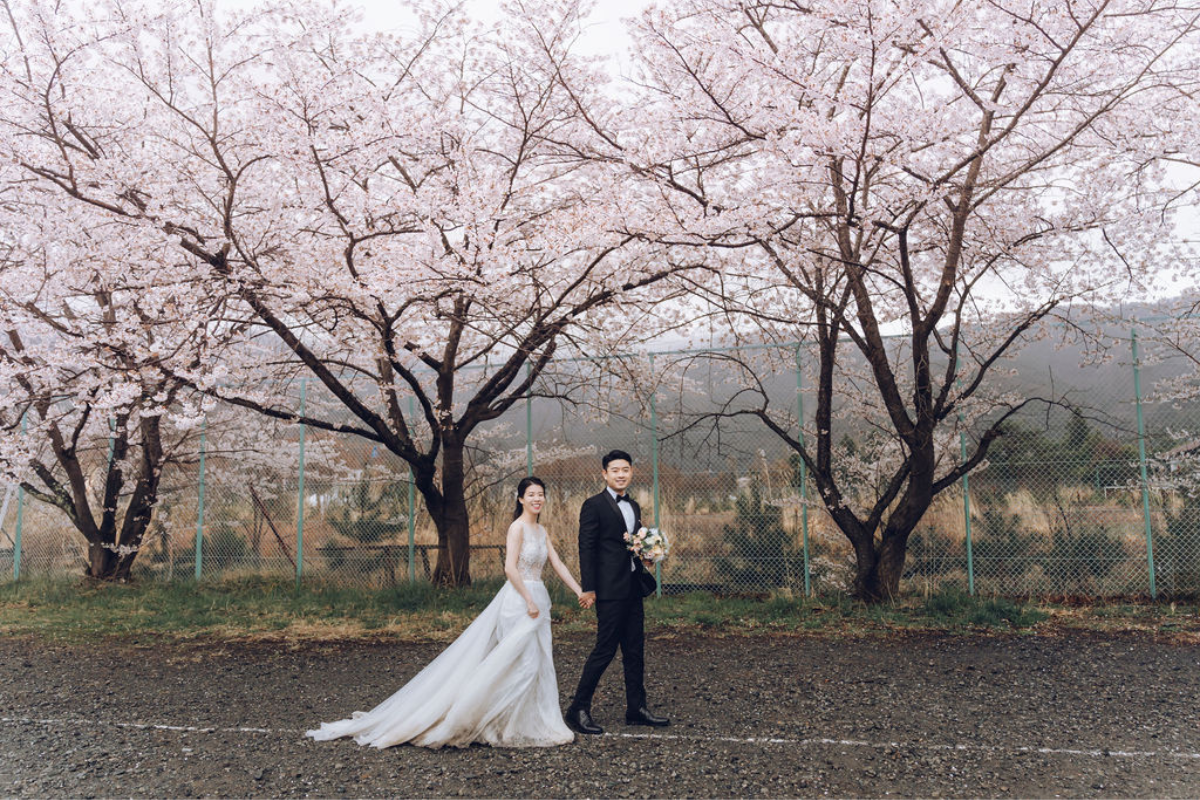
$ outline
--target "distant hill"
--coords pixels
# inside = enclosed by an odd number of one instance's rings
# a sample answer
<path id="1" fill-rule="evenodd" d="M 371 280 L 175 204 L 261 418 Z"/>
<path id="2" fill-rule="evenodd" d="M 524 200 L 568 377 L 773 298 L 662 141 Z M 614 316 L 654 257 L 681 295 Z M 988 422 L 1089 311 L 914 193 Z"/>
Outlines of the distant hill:
<path id="1" fill-rule="evenodd" d="M 1162 319 L 1162 311 L 1185 304 L 1186 297 L 1159 304 L 1122 308 L 1125 321 L 1115 315 L 1099 328 L 1109 345 L 1102 358 L 1088 358 L 1083 343 L 1045 340 L 1032 343 L 994 368 L 993 385 L 1025 395 L 1066 396 L 1106 438 L 1127 442 L 1136 442 L 1136 413 L 1130 329 L 1140 327 L 1143 409 L 1147 435 L 1162 446 L 1190 432 L 1193 437 L 1200 431 L 1200 400 L 1180 405 L 1153 401 L 1154 388 L 1159 381 L 1187 373 L 1193 366 L 1181 357 L 1164 358 L 1165 349 L 1155 344 L 1150 324 L 1135 321 Z M 660 442 L 660 462 L 689 473 L 744 469 L 757 458 L 784 458 L 788 449 L 756 419 L 744 418 L 701 425 L 683 434 L 676 433 L 687 417 L 676 414 L 682 408 L 693 414 L 716 409 L 739 389 L 736 373 L 727 362 L 700 358 L 691 362 L 689 376 L 699 380 L 684 393 L 660 391 L 658 402 L 659 437 L 676 434 Z M 600 423 L 556 401 L 539 399 L 533 403 L 534 432 L 539 441 L 555 441 L 603 449 L 622 446 L 643 461 L 652 457 L 651 417 L 627 402 L 623 412 L 628 418 L 612 417 Z M 796 413 L 796 376 L 793 368 L 763 380 L 773 407 Z M 1022 423 L 1059 437 L 1071 415 L 1066 410 L 1038 405 L 1025 414 Z M 524 441 L 524 419 L 511 412 L 508 418 L 514 444 Z M 805 393 L 806 418 L 810 420 L 816 400 L 810 391 Z M 853 420 L 843 423 L 851 435 L 866 428 Z"/>

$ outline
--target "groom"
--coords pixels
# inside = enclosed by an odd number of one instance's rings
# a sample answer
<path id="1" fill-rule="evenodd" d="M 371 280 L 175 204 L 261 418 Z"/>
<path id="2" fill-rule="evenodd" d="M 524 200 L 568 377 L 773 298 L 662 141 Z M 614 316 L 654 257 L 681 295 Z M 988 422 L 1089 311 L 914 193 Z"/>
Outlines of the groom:
<path id="1" fill-rule="evenodd" d="M 647 709 L 644 685 L 643 597 L 655 591 L 655 579 L 628 549 L 624 537 L 641 527 L 640 507 L 626 492 L 633 476 L 632 457 L 624 451 L 614 449 L 602 458 L 605 490 L 585 501 L 581 509 L 579 535 L 581 585 L 584 592 L 580 603 L 586 607 L 595 605 L 598 623 L 596 644 L 586 662 L 574 697 L 565 714 L 567 725 L 581 734 L 602 734 L 604 730 L 593 721 L 590 713 L 593 695 L 600 678 L 620 647 L 622 654 L 627 703 L 626 723 L 632 725 L 668 726 L 668 719 L 655 716 Z"/>

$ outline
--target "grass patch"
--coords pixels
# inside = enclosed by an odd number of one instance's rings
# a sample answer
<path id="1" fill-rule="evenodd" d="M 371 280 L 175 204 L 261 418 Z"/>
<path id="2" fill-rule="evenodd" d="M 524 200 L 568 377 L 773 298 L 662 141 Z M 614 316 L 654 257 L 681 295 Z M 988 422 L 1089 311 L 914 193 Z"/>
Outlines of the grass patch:
<path id="1" fill-rule="evenodd" d="M 970 595 L 958 589 L 946 589 L 923 600 L 917 607 L 918 613 L 928 619 L 942 621 L 952 626 L 966 625 L 990 628 L 1029 628 L 1049 618 L 1048 612 L 1025 603 L 1018 603 L 1005 598 L 982 598 Z"/>
<path id="2" fill-rule="evenodd" d="M 657 625 L 669 627 L 696 627 L 732 633 L 807 631 L 837 631 L 851 633 L 865 633 L 894 630 L 953 630 L 988 629 L 1006 630 L 1028 628 L 1049 619 L 1050 615 L 1038 607 L 1001 598 L 980 598 L 956 591 L 947 591 L 921 599 L 909 598 L 890 603 L 866 605 L 842 596 L 803 598 L 779 595 L 762 598 L 731 597 L 721 598 L 699 593 L 656 601 L 647 606 L 647 617 Z"/>
<path id="3" fill-rule="evenodd" d="M 157 636 L 176 639 L 213 638 L 335 641 L 360 638 L 451 640 L 489 603 L 503 581 L 486 579 L 462 590 L 441 589 L 422 583 L 378 590 L 351 589 L 308 580 L 298 589 L 292 580 L 252 577 L 217 581 L 94 586 L 71 581 L 25 581 L 0 585 L 0 635 L 37 635 L 54 638 Z M 1196 605 L 1101 603 L 1092 606 L 1021 603 L 1002 598 L 982 598 L 951 589 L 933 595 L 868 606 L 842 596 L 798 598 L 782 593 L 766 597 L 717 597 L 704 592 L 646 600 L 647 628 L 651 635 L 690 630 L 717 635 L 747 635 L 807 632 L 882 634 L 897 631 L 1004 631 L 1067 627 L 1109 631 L 1138 629 L 1200 638 L 1200 610 Z M 581 610 L 566 589 L 552 582 L 553 617 L 558 633 L 594 631 L 594 613 Z"/>
<path id="4" fill-rule="evenodd" d="M 34 581 L 0 586 L 0 633 L 38 633 L 62 637 L 109 635 L 154 634 L 182 637 L 213 635 L 261 635 L 292 629 L 344 628 L 368 633 L 411 628 L 413 635 L 455 628 L 459 619 L 472 617 L 485 607 L 501 583 L 487 580 L 460 591 L 441 590 L 427 584 L 404 585 L 393 589 L 366 591 L 309 582 L 297 588 L 292 580 L 255 578 L 193 583 L 153 583 L 98 586 L 66 581 Z"/>

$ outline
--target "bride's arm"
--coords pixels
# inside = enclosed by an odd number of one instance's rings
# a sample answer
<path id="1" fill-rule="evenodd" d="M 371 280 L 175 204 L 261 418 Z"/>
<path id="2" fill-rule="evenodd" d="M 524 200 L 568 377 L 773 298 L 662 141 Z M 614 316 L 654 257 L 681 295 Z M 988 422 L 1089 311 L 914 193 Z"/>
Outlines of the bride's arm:
<path id="1" fill-rule="evenodd" d="M 519 571 L 517 563 L 522 544 L 523 532 L 520 522 L 516 520 L 509 527 L 506 540 L 506 554 L 504 572 L 509 582 L 524 599 L 527 605 L 527 609 L 530 617 L 535 618 L 539 615 L 539 610 Z"/>
<path id="2" fill-rule="evenodd" d="M 580 585 L 571 574 L 569 570 L 561 560 L 555 549 L 551 538 L 547 534 L 548 557 L 553 569 L 563 582 L 576 594 L 577 598 L 582 596 L 583 592 Z"/>

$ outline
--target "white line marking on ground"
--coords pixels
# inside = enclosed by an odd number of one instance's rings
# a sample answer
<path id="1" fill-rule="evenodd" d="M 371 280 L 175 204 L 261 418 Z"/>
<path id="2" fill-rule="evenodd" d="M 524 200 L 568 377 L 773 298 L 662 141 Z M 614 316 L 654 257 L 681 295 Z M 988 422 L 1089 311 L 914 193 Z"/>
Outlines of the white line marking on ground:
<path id="1" fill-rule="evenodd" d="M 42 725 L 105 725 L 122 728 L 129 728 L 143 730 L 162 730 L 178 732 L 221 733 L 259 733 L 264 734 L 289 733 L 303 733 L 299 730 L 246 727 L 225 728 L 142 723 L 101 721 L 94 720 L 14 718 L 2 717 L 0 723 L 22 723 Z"/>
<path id="2" fill-rule="evenodd" d="M 1200 760 L 1200 753 L 1170 750 L 1154 751 L 1093 748 L 1076 749 L 1023 746 L 999 746 L 980 744 L 944 744 L 889 742 L 874 742 L 862 740 L 823 738 L 802 738 L 744 737 L 651 733 L 607 733 L 598 737 L 587 737 L 591 740 L 638 739 L 768 745 L 864 747 L 878 749 L 960 751 L 980 751 L 1006 753 L 1028 753 L 1090 757 L 1153 758 L 1171 758 Z M 71 719 L 44 719 L 21 717 L 0 717 L 0 724 L 28 724 L 54 726 L 102 725 L 141 730 L 159 730 L 189 733 L 236 733 L 297 735 L 305 732 L 299 729 L 246 727 L 213 727 Z"/>
<path id="3" fill-rule="evenodd" d="M 821 738 L 788 739 L 784 738 L 747 738 L 714 736 L 710 737 L 666 734 L 638 733 L 605 734 L 624 738 L 715 741 L 734 743 L 761 744 L 785 744 L 798 746 L 828 745 L 888 749 L 918 749 L 952 751 L 969 751 L 976 750 L 994 752 L 1029 753 L 1099 757 L 1157 758 L 1179 758 L 1200 760 L 1200 753 L 1181 751 L 1143 751 L 1100 749 L 1082 749 L 1017 746 L 1004 747 L 979 744 L 944 744 L 885 742 L 873 742 L 861 740 Z"/>

